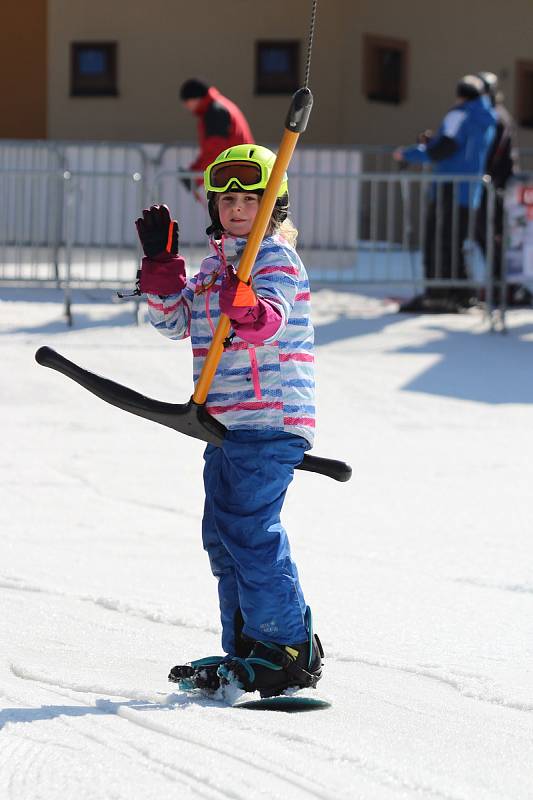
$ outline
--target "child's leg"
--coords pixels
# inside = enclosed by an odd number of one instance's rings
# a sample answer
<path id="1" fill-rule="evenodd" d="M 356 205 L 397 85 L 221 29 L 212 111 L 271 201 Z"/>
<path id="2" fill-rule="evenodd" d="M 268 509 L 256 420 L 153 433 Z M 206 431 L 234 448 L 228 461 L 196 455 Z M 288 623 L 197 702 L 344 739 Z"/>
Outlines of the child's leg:
<path id="1" fill-rule="evenodd" d="M 205 465 L 204 470 L 204 483 L 206 496 L 202 524 L 202 537 L 204 549 L 208 552 L 212 571 L 218 580 L 218 590 L 222 629 L 222 645 L 224 652 L 231 655 L 239 654 L 239 649 L 236 644 L 235 635 L 236 620 L 241 620 L 235 566 L 232 558 L 220 539 L 213 511 L 213 498 L 218 483 L 222 461 L 222 449 L 209 444 L 204 454 Z"/>
<path id="2" fill-rule="evenodd" d="M 212 510 L 220 539 L 235 565 L 240 604 L 244 620 L 244 634 L 252 638 L 290 644 L 305 641 L 308 635 L 304 619 L 306 606 L 299 582 L 296 566 L 291 557 L 288 539 L 280 520 L 280 514 L 287 488 L 292 479 L 294 467 L 301 461 L 308 444 L 303 438 L 288 434 L 259 431 L 232 431 L 227 434 L 220 452 L 221 462 L 218 483 L 211 485 Z"/>

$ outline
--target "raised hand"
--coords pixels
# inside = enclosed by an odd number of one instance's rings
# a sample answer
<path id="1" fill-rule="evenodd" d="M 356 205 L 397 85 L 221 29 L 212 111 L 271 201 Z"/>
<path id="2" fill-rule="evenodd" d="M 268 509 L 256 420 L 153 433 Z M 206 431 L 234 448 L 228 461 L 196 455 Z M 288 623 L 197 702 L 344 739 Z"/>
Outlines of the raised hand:
<path id="1" fill-rule="evenodd" d="M 179 227 L 176 220 L 172 220 L 169 209 L 165 204 L 161 205 L 153 205 L 148 209 L 143 210 L 143 216 L 137 219 L 135 223 L 140 241 L 145 255 L 151 257 L 166 253 L 177 256 L 179 244 Z"/>

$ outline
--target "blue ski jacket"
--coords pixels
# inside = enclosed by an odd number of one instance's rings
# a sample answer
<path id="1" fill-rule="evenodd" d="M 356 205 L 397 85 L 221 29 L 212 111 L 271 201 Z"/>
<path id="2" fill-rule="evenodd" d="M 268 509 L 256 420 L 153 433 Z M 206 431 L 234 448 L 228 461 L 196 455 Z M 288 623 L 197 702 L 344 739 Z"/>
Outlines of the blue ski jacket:
<path id="1" fill-rule="evenodd" d="M 497 117 L 486 96 L 460 103 L 451 108 L 445 116 L 435 136 L 426 144 L 420 144 L 404 149 L 403 154 L 405 161 L 412 163 L 431 163 L 433 173 L 440 175 L 483 175 L 486 167 L 488 153 L 496 132 Z M 482 184 L 464 182 L 459 185 L 459 205 L 478 209 L 481 198 Z"/>

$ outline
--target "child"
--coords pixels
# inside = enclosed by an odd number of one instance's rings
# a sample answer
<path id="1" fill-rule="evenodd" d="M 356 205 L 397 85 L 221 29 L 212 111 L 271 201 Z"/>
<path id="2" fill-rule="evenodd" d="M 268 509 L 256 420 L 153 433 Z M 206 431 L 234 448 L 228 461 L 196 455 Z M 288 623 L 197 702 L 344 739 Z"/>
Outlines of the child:
<path id="1" fill-rule="evenodd" d="M 184 261 L 178 254 L 178 227 L 165 206 L 152 206 L 136 224 L 146 257 L 142 261 L 140 288 L 147 296 L 150 321 L 159 332 L 172 339 L 192 338 L 195 382 L 198 378 L 221 312 L 230 318 L 232 329 L 206 400 L 206 410 L 229 429 L 221 447 L 208 444 L 204 456 L 205 507 L 202 526 L 203 544 L 218 582 L 224 656 L 206 658 L 172 670 L 168 679 L 190 686 L 216 690 L 222 681 L 270 697 L 292 686 L 315 686 L 321 676 L 323 651 L 317 636 L 313 634 L 310 609 L 306 606 L 280 514 L 293 471 L 313 442 L 314 424 L 313 328 L 310 319 L 310 295 L 306 270 L 292 246 L 296 232 L 287 219 L 289 183 L 284 175 L 270 223 L 247 284 L 236 278 L 236 271 L 276 157 L 269 149 L 254 145 L 237 145 L 226 150 L 205 170 L 204 179 L 210 216 L 213 254 L 203 261 L 198 275 L 187 281 Z"/>

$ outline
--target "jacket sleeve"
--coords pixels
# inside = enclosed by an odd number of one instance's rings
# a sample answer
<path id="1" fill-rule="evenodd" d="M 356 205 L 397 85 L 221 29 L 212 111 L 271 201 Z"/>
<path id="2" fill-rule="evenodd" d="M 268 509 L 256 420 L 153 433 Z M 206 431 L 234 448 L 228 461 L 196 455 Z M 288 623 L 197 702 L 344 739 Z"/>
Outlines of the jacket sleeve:
<path id="1" fill-rule="evenodd" d="M 184 289 L 179 293 L 162 297 L 158 295 L 148 294 L 147 298 L 148 310 L 150 322 L 156 330 L 166 337 L 175 340 L 187 338 L 190 334 L 190 328 L 192 312 L 192 305 L 196 280 L 196 276 L 188 281 Z"/>
<path id="2" fill-rule="evenodd" d="M 440 161 L 451 157 L 457 150 L 459 146 L 457 141 L 451 137 L 440 135 L 435 137 L 427 144 L 420 144 L 410 148 L 406 148 L 403 152 L 403 156 L 405 160 L 411 163 L 427 163 Z"/>
<path id="3" fill-rule="evenodd" d="M 427 151 L 431 161 L 441 161 L 451 157 L 458 149 L 459 145 L 455 139 L 447 136 L 442 136 L 437 139 L 430 141 L 427 146 Z"/>
<path id="4" fill-rule="evenodd" d="M 288 248 L 284 248 L 277 246 L 268 259 L 269 263 L 256 264 L 252 272 L 252 285 L 257 296 L 273 307 L 279 315 L 279 325 L 264 342 L 268 344 L 280 337 L 287 325 L 297 298 L 300 273 L 300 265 L 296 254 Z"/>
<path id="5" fill-rule="evenodd" d="M 430 162 L 426 144 L 420 144 L 403 149 L 402 154 L 404 160 L 410 163 L 426 163 Z"/>
<path id="6" fill-rule="evenodd" d="M 439 161 L 444 160 L 450 157 L 464 144 L 465 138 L 465 128 L 464 124 L 467 118 L 467 112 L 460 108 L 453 108 L 445 116 L 439 131 L 439 135 L 430 141 L 427 146 L 429 156 L 432 161 Z"/>
<path id="7" fill-rule="evenodd" d="M 464 131 L 463 124 L 467 116 L 465 111 L 458 108 L 453 108 L 446 114 L 438 132 L 427 144 L 420 144 L 403 150 L 403 156 L 406 161 L 413 163 L 424 163 L 441 161 L 451 157 L 461 145 L 464 137 Z"/>
<path id="8" fill-rule="evenodd" d="M 205 137 L 217 137 L 228 138 L 231 126 L 231 115 L 227 108 L 219 103 L 215 102 L 208 107 L 204 117 Z"/>

